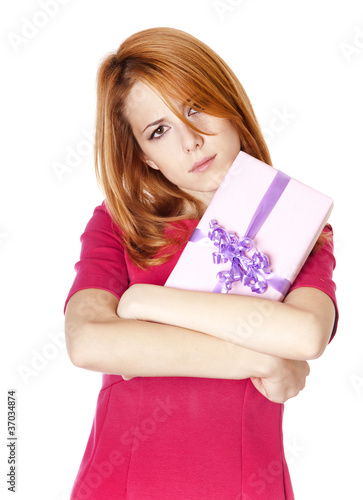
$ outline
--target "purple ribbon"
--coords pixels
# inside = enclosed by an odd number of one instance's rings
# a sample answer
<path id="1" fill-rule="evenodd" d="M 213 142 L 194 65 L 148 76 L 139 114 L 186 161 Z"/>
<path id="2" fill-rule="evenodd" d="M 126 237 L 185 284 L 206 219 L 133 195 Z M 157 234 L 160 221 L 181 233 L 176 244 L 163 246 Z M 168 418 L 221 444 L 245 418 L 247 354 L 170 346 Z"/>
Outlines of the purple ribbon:
<path id="1" fill-rule="evenodd" d="M 285 296 L 291 285 L 290 280 L 274 275 L 271 270 L 268 256 L 257 249 L 253 239 L 261 228 L 284 191 L 291 178 L 282 172 L 277 170 L 276 175 L 265 193 L 252 218 L 244 236 L 239 239 L 235 233 L 226 231 L 213 218 L 209 224 L 210 228 L 207 241 L 204 233 L 196 227 L 189 241 L 198 243 L 208 241 L 212 242 L 218 249 L 213 255 L 213 260 L 215 264 L 231 262 L 230 269 L 217 273 L 218 283 L 213 291 L 216 292 L 227 293 L 232 289 L 233 283 L 240 281 L 244 285 L 250 287 L 251 291 L 260 294 L 264 293 L 270 286 Z"/>

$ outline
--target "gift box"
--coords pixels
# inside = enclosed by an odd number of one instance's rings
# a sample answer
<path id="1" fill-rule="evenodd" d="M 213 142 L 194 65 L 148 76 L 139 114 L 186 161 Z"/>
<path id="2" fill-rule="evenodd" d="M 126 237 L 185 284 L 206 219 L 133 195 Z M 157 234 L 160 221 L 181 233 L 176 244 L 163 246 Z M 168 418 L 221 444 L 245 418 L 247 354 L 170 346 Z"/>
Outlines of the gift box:
<path id="1" fill-rule="evenodd" d="M 243 152 L 240 152 L 234 161 L 181 255 L 165 286 L 183 289 L 257 296 L 274 300 L 282 300 L 301 269 L 323 229 L 333 208 L 333 199 Z"/>

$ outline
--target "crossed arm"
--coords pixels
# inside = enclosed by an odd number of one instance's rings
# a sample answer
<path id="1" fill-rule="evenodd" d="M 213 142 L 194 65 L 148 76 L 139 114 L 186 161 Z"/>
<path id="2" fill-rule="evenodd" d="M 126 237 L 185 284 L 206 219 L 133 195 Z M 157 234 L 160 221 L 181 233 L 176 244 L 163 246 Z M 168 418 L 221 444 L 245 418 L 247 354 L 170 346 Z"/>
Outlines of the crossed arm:
<path id="1" fill-rule="evenodd" d="M 125 292 L 120 301 L 111 293 L 103 290 L 91 289 L 80 290 L 72 296 L 67 305 L 65 320 L 66 345 L 71 360 L 76 366 L 96 371 L 121 375 L 125 378 L 170 376 L 239 379 L 250 378 L 255 387 L 271 401 L 281 403 L 294 396 L 304 387 L 309 368 L 305 360 L 320 356 L 329 340 L 334 320 L 334 305 L 329 297 L 318 290 L 307 288 L 298 289 L 288 295 L 284 303 L 277 303 L 258 298 L 184 291 L 151 285 L 134 285 Z"/>
<path id="2" fill-rule="evenodd" d="M 323 353 L 332 333 L 335 316 L 334 304 L 328 295 L 318 289 L 306 287 L 299 288 L 288 294 L 283 303 L 256 297 L 189 291 L 152 285 L 139 284 L 133 286 L 126 291 L 119 302 L 117 312 L 120 317 L 154 322 L 172 325 L 204 333 L 257 352 L 294 360 L 307 360 L 317 358 Z"/>

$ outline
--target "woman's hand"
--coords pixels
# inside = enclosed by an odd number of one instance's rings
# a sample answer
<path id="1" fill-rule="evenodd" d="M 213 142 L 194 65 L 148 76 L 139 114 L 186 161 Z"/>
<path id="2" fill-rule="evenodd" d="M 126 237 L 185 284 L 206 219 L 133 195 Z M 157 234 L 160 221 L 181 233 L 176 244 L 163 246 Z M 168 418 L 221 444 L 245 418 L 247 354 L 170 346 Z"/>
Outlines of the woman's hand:
<path id="1" fill-rule="evenodd" d="M 305 387 L 306 378 L 310 372 L 309 364 L 305 361 L 297 360 L 291 360 L 278 358 L 274 358 L 270 372 L 266 377 L 251 377 L 251 381 L 259 392 L 272 402 L 283 403 L 295 396 Z"/>

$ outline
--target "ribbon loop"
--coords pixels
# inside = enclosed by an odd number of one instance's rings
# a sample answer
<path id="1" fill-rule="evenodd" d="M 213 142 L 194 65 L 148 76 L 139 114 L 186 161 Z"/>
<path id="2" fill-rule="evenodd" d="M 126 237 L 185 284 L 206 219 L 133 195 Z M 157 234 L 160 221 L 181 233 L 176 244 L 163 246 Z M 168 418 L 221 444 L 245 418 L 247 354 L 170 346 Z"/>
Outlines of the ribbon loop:
<path id="1" fill-rule="evenodd" d="M 258 250 L 254 242 L 251 238 L 245 237 L 239 239 L 235 233 L 226 231 L 219 225 L 215 219 L 212 219 L 209 224 L 210 228 L 208 235 L 209 238 L 219 251 L 213 253 L 213 260 L 215 264 L 231 262 L 231 266 L 229 270 L 222 271 L 217 274 L 217 278 L 219 283 L 222 288 L 222 293 L 227 293 L 232 289 L 233 283 L 239 281 L 244 285 L 250 287 L 253 292 L 260 294 L 264 293 L 267 289 L 267 275 L 271 273 L 269 260 L 268 256 Z M 247 255 L 255 250 L 252 256 Z"/>

